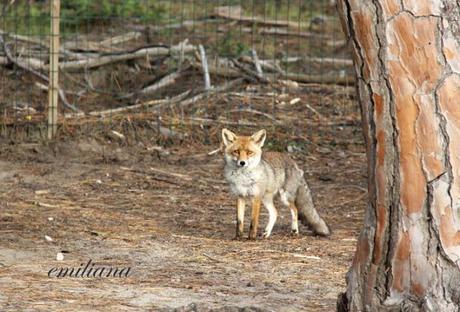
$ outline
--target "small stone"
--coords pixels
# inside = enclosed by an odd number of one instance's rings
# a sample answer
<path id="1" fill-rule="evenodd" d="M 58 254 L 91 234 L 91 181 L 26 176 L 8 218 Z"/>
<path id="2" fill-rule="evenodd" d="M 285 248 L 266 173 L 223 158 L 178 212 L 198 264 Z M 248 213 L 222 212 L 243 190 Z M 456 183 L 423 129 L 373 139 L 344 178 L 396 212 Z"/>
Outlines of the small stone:
<path id="1" fill-rule="evenodd" d="M 35 193 L 37 195 L 42 195 L 47 194 L 51 191 L 47 190 L 36 190 Z"/>
<path id="2" fill-rule="evenodd" d="M 299 98 L 295 98 L 290 101 L 290 105 L 293 105 L 298 103 L 302 100 Z"/>

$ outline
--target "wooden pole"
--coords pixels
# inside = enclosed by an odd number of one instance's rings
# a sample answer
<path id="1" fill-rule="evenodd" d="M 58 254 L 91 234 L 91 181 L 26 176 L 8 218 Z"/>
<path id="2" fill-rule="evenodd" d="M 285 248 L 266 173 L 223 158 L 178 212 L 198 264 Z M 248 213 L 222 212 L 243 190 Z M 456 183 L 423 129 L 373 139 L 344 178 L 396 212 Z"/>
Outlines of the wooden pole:
<path id="1" fill-rule="evenodd" d="M 48 92 L 49 96 L 48 109 L 48 139 L 53 139 L 55 136 L 57 131 L 58 111 L 58 103 L 59 89 L 58 85 L 59 67 L 59 36 L 60 27 L 59 29 L 60 21 L 60 0 L 53 0 L 50 2 L 51 14 L 50 45 L 49 85 Z"/>
<path id="2" fill-rule="evenodd" d="M 200 54 L 203 70 L 205 85 L 205 90 L 210 90 L 211 88 L 211 83 L 209 71 L 208 66 L 208 62 L 206 57 L 206 53 L 204 47 L 201 45 L 199 45 L 199 48 Z"/>

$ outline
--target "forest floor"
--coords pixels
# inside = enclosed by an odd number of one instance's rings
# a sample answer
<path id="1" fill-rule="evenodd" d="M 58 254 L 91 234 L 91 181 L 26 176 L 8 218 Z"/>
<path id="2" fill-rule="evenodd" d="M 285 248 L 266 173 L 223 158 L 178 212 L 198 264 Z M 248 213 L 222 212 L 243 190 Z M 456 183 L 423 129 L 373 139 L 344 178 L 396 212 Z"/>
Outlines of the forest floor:
<path id="1" fill-rule="evenodd" d="M 290 236 L 290 212 L 277 201 L 280 215 L 271 238 L 254 241 L 235 241 L 235 200 L 230 196 L 222 174 L 223 158 L 221 152 L 210 156 L 208 152 L 218 147 L 219 126 L 206 132 L 216 137 L 209 143 L 187 142 L 159 145 L 152 141 L 142 144 L 117 144 L 97 135 L 59 139 L 54 144 L 5 142 L 0 156 L 0 311 L 99 311 L 334 311 L 337 295 L 344 290 L 346 272 L 351 264 L 367 198 L 366 183 L 366 158 L 357 116 L 355 125 L 339 126 L 311 125 L 306 135 L 313 142 L 304 148 L 290 150 L 292 156 L 304 170 L 318 208 L 334 232 L 329 238 L 316 237 L 303 225 L 299 237 Z M 47 277 L 51 268 L 77 267 L 90 261 L 99 267 L 131 267 L 128 277 L 95 278 Z M 334 102 L 316 101 L 314 96 L 309 96 L 309 104 L 325 116 L 331 116 Z M 306 112 L 301 102 L 286 108 L 286 114 L 295 107 Z M 262 210 L 260 232 L 267 221 L 267 212 Z M 273 129 L 268 129 L 268 143 L 276 136 Z M 58 253 L 63 253 L 64 260 L 56 260 Z M 277 118 L 284 119 L 282 110 Z"/>

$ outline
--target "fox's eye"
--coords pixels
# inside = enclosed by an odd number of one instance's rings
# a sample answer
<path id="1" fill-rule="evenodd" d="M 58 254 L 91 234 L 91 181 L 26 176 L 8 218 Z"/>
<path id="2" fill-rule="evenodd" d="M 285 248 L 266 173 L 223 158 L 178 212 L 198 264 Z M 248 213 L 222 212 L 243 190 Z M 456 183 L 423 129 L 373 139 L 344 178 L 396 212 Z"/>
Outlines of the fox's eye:
<path id="1" fill-rule="evenodd" d="M 239 151 L 238 150 L 234 150 L 236 151 L 233 151 L 233 155 L 238 156 L 239 155 Z"/>
<path id="2" fill-rule="evenodd" d="M 247 153 L 248 156 L 252 156 L 254 153 L 255 152 L 249 151 Z"/>

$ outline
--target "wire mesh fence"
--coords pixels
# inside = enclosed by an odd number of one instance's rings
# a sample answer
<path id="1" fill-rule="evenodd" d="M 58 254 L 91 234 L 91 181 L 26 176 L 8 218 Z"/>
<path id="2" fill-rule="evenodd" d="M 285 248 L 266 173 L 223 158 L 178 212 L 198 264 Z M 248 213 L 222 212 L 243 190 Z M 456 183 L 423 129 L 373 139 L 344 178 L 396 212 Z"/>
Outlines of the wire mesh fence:
<path id="1" fill-rule="evenodd" d="M 310 125 L 345 126 L 351 120 L 356 120 L 356 109 L 352 102 L 354 81 L 351 60 L 333 1 L 293 0 L 212 1 L 200 0 L 99 0 L 61 0 L 60 25 L 58 108 L 57 136 L 112 130 L 124 137 L 127 131 L 137 140 L 144 131 L 155 132 L 158 139 L 188 138 L 207 143 L 211 140 L 213 127 L 270 127 L 302 137 L 308 136 Z M 52 0 L 3 1 L 0 23 L 0 90 L 1 136 L 11 139 L 39 140 L 46 138 L 48 114 L 48 90 L 50 86 L 50 9 Z M 329 106 L 328 117 L 318 111 L 318 106 Z"/>

